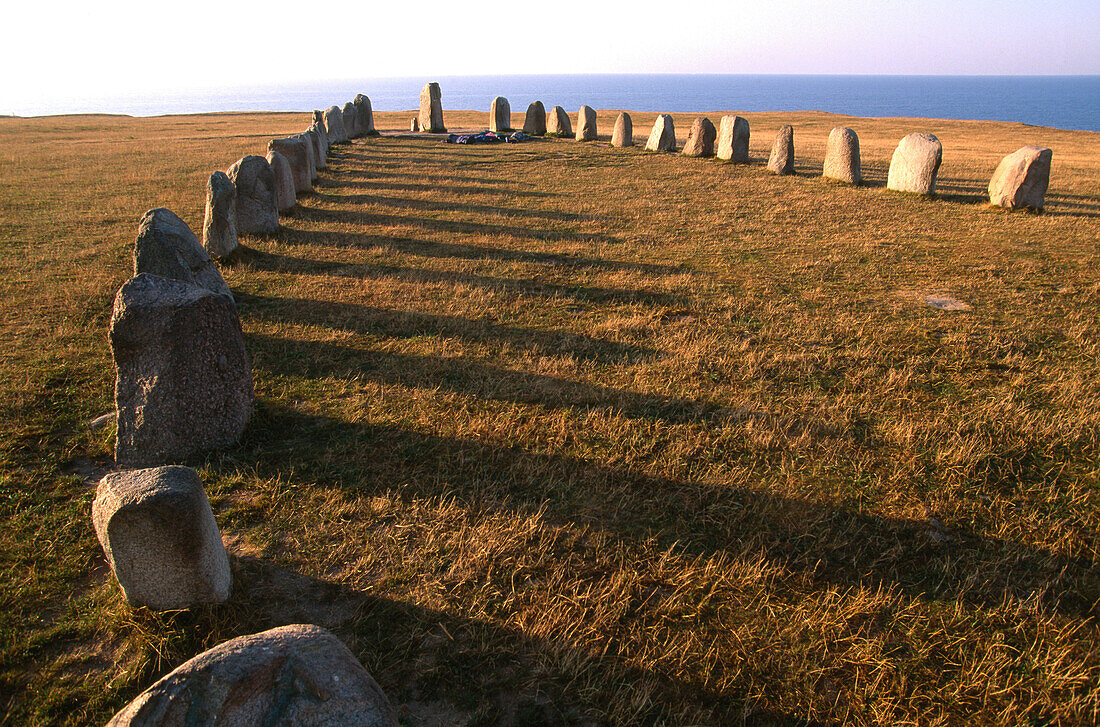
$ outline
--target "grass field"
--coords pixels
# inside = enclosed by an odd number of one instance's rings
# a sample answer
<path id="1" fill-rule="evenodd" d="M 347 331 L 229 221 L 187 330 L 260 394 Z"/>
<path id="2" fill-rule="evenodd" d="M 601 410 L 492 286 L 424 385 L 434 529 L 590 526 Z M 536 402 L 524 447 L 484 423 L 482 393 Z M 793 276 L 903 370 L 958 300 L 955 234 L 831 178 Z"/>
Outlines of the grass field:
<path id="1" fill-rule="evenodd" d="M 225 639 L 287 623 L 313 622 L 335 631 L 379 681 L 408 725 L 1096 724 L 1100 706 L 1100 135 L 1001 123 L 837 117 L 823 113 L 752 114 L 751 166 L 609 148 L 614 112 L 599 112 L 600 143 L 553 140 L 475 148 L 390 136 L 334 147 L 318 185 L 273 237 L 243 239 L 247 254 L 222 272 L 236 295 L 257 385 L 258 407 L 240 446 L 196 461 L 235 564 L 235 594 L 226 606 L 162 615 L 126 606 L 96 541 L 89 517 L 96 479 L 112 466 L 113 431 L 90 431 L 88 421 L 113 409 L 113 369 L 106 334 L 114 293 L 130 274 L 135 225 L 145 209 L 165 205 L 201 231 L 206 176 L 310 123 L 308 114 L 0 119 L 0 375 L 5 383 L 0 401 L 0 725 L 96 725 L 181 661 Z M 990 209 L 983 190 L 999 158 L 1030 142 L 1054 148 L 1052 183 L 1043 215 Z M 885 191 L 885 171 L 897 140 L 916 130 L 934 132 L 945 145 L 938 197 L 927 199 Z M 867 186 L 852 188 L 820 179 L 825 139 L 837 124 L 859 132 Z M 776 178 L 762 168 L 776 130 L 794 123 L 798 175 Z M 447 112 L 449 127 L 483 126 L 487 114 Z M 407 129 L 409 112 L 376 115 L 382 132 Z M 972 310 L 935 310 L 923 299 L 948 294 Z M 642 144 L 655 115 L 634 114 L 636 137 Z M 693 116 L 674 115 L 682 143 Z"/>

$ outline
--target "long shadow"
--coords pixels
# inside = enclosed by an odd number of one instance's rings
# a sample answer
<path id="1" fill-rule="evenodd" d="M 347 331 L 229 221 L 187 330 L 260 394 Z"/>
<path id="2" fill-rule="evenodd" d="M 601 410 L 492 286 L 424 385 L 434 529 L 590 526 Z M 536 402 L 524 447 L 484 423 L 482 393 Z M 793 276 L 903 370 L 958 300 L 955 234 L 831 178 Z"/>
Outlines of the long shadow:
<path id="1" fill-rule="evenodd" d="M 337 277 L 388 280 L 397 279 L 405 281 L 468 285 L 495 291 L 505 291 L 521 295 L 568 299 L 584 303 L 616 302 L 671 307 L 685 307 L 691 303 L 687 295 L 651 291 L 549 283 L 539 278 L 510 278 L 476 275 L 460 272 L 427 270 L 419 268 L 369 264 L 351 264 L 327 261 L 319 261 L 267 253 L 257 252 L 249 256 L 247 263 L 258 269 L 267 269 L 277 272 L 330 275 Z M 325 244 L 355 246 L 385 246 L 394 238 L 380 238 L 375 242 L 355 236 L 331 234 L 326 236 Z M 320 244 L 311 238 L 310 244 Z"/>
<path id="2" fill-rule="evenodd" d="M 657 354 L 653 348 L 604 340 L 561 330 L 542 330 L 499 325 L 485 320 L 472 320 L 456 316 L 437 315 L 379 308 L 358 304 L 299 299 L 272 298 L 238 293 L 236 299 L 244 321 L 317 325 L 337 330 L 396 338 L 416 338 L 426 336 L 450 337 L 476 343 L 505 344 L 525 348 L 542 355 L 568 354 L 579 359 L 609 363 L 624 363 L 651 359 Z"/>
<path id="3" fill-rule="evenodd" d="M 952 531 L 926 521 L 884 517 L 745 488 L 663 478 L 574 459 L 395 428 L 312 417 L 285 408 L 264 406 L 251 424 L 242 446 L 249 460 L 257 462 L 261 476 L 307 479 L 352 499 L 391 491 L 396 480 L 410 497 L 452 497 L 484 507 L 485 483 L 493 483 L 492 507 L 524 512 L 543 506 L 549 523 L 594 529 L 630 541 L 655 539 L 659 547 L 675 547 L 700 556 L 755 554 L 793 575 L 774 586 L 798 593 L 835 587 L 897 588 L 912 597 L 999 607 L 1007 595 L 1079 618 L 1100 617 L 1100 569 L 1094 559 L 1067 556 L 974 532 Z M 772 464 L 765 460 L 755 464 L 765 478 Z M 757 456 L 749 451 L 729 455 Z"/>
<path id="4" fill-rule="evenodd" d="M 443 171 L 436 174 L 423 173 L 419 174 L 412 174 L 405 172 L 382 171 L 373 166 L 366 169 L 352 168 L 334 171 L 346 176 L 356 176 L 362 178 L 378 178 L 412 180 L 418 182 L 422 182 L 427 178 L 439 177 L 449 182 L 467 183 L 482 186 L 505 186 L 510 184 L 510 180 L 492 178 L 487 176 L 469 176 L 453 174 Z M 323 176 L 320 178 L 330 184 L 335 183 Z"/>
<path id="5" fill-rule="evenodd" d="M 468 235 L 505 235 L 513 237 L 552 241 L 565 241 L 591 243 L 595 242 L 614 244 L 620 241 L 613 236 L 598 232 L 586 233 L 562 230 L 538 229 L 515 226 L 429 218 L 418 218 L 352 210 L 338 210 L 304 207 L 296 218 L 316 222 L 375 226 L 388 225 L 417 227 L 439 232 Z"/>
<path id="6" fill-rule="evenodd" d="M 234 558 L 234 592 L 229 602 L 216 609 L 225 639 L 290 624 L 313 623 L 333 631 L 368 668 L 406 724 L 419 724 L 420 709 L 446 707 L 443 724 L 475 724 L 486 727 L 593 727 L 592 713 L 610 701 L 615 687 L 625 683 L 654 685 L 653 702 L 638 717 L 640 726 L 669 720 L 669 705 L 705 705 L 710 724 L 781 725 L 815 727 L 825 724 L 763 707 L 750 693 L 748 684 L 724 694 L 665 674 L 626 665 L 613 655 L 600 655 L 567 639 L 541 639 L 487 620 L 471 618 L 367 593 L 351 585 L 305 575 L 292 568 L 280 566 L 265 556 L 239 555 Z M 571 686 L 572 676 L 558 665 L 583 663 L 588 675 L 601 686 L 584 701 Z M 201 616 L 183 612 L 173 617 L 184 630 L 205 633 L 210 629 Z M 149 674 L 148 683 L 161 675 Z"/>
<path id="7" fill-rule="evenodd" d="M 446 358 L 361 349 L 327 342 L 293 340 L 250 332 L 246 337 L 253 367 L 281 376 L 320 378 L 327 376 L 352 377 L 404 386 L 447 391 L 484 400 L 538 405 L 549 408 L 571 408 L 602 409 L 620 413 L 630 418 L 658 420 L 674 424 L 708 423 L 716 425 L 731 417 L 740 418 L 745 415 L 712 402 L 633 392 L 579 382 L 555 376 L 535 374 L 460 358 Z"/>
<path id="8" fill-rule="evenodd" d="M 351 204 L 369 204 L 395 208 L 437 211 L 449 211 L 454 210 L 466 212 L 494 214 L 511 217 L 528 217 L 560 221 L 580 221 L 588 218 L 579 214 L 545 210 L 531 210 L 519 208 L 466 203 L 449 200 L 443 201 L 390 197 L 373 194 L 338 194 L 316 193 L 314 198 L 324 202 Z"/>
<path id="9" fill-rule="evenodd" d="M 400 183 L 377 181 L 368 178 L 374 175 L 365 172 L 360 179 L 324 180 L 324 184 L 316 185 L 325 188 L 345 188 L 416 192 L 428 192 L 438 194 L 452 194 L 460 196 L 475 194 L 517 197 L 543 198 L 557 196 L 547 192 L 472 185 L 465 186 L 425 183 Z"/>

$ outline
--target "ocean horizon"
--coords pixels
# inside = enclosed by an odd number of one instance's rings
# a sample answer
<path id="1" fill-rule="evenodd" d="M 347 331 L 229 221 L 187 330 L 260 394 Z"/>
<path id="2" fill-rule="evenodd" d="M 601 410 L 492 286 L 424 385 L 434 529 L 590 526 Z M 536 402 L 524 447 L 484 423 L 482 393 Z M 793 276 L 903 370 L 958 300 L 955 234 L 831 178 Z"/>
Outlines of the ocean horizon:
<path id="1" fill-rule="evenodd" d="M 417 109 L 420 89 L 428 79 L 441 83 L 444 110 L 487 110 L 494 96 L 508 97 L 514 112 L 522 112 L 531 101 L 540 100 L 548 107 L 559 104 L 571 112 L 585 104 L 600 109 L 624 109 L 637 112 L 793 111 L 820 111 L 862 117 L 913 117 L 1002 121 L 1075 130 L 1100 131 L 1100 76 L 908 76 L 850 75 L 600 74 L 596 75 L 500 75 L 369 78 L 212 89 L 178 89 L 160 94 L 147 92 L 111 96 L 43 99 L 24 107 L 0 108 L 1 112 L 16 116 L 86 113 L 108 113 L 138 116 L 216 112 L 307 111 L 349 101 L 357 92 L 370 96 L 375 111 L 401 111 Z"/>

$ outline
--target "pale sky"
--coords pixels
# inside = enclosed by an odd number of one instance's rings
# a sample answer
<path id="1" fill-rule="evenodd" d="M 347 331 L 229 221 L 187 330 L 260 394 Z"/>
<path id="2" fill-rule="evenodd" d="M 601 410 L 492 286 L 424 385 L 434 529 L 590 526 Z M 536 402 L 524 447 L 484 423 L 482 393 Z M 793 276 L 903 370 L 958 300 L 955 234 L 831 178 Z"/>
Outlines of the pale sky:
<path id="1" fill-rule="evenodd" d="M 0 110 L 39 99 L 82 98 L 125 93 L 159 93 L 180 89 L 399 76 L 602 73 L 774 73 L 984 75 L 1100 74 L 1100 0 L 1030 1 L 1018 0 L 770 0 L 720 3 L 583 0 L 521 4 L 471 2 L 338 0 L 245 2 L 193 0 L 186 3 L 128 2 L 74 3 L 27 0 L 6 4 L 0 51 Z"/>

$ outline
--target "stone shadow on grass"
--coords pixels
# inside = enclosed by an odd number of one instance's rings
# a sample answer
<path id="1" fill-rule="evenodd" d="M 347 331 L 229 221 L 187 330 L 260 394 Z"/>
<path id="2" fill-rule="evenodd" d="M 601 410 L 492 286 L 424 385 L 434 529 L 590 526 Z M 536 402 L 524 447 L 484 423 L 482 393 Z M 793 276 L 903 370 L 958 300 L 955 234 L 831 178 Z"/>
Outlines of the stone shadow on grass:
<path id="1" fill-rule="evenodd" d="M 258 321 L 270 324 L 299 324 L 319 326 L 335 330 L 393 338 L 413 338 L 430 337 L 453 338 L 474 343 L 515 346 L 542 356 L 569 355 L 578 359 L 608 363 L 626 363 L 653 359 L 658 351 L 645 346 L 601 339 L 564 330 L 525 328 L 501 325 L 490 320 L 389 309 L 351 303 L 296 299 L 275 298 L 238 293 L 237 300 L 243 322 Z"/>
<path id="2" fill-rule="evenodd" d="M 976 532 L 949 531 L 939 522 L 879 516 L 745 488 L 665 478 L 564 457 L 390 427 L 310 416 L 284 407 L 264 405 L 253 420 L 240 449 L 263 478 L 295 478 L 327 486 L 352 498 L 393 492 L 395 483 L 402 483 L 403 496 L 452 497 L 462 502 L 483 502 L 486 493 L 515 513 L 544 507 L 548 523 L 590 528 L 630 541 L 655 540 L 658 545 L 701 555 L 757 553 L 792 576 L 790 588 L 896 588 L 909 597 L 970 603 L 987 608 L 999 608 L 1006 595 L 1078 618 L 1095 618 L 1100 594 L 1100 570 L 1087 557 L 1071 557 Z M 768 453 L 745 450 L 728 455 L 760 459 L 761 480 L 766 482 Z"/>
<path id="3" fill-rule="evenodd" d="M 446 391 L 483 400 L 537 405 L 550 408 L 579 407 L 610 410 L 631 418 L 659 420 L 675 424 L 717 424 L 728 417 L 741 418 L 746 414 L 712 402 L 633 392 L 575 381 L 564 378 L 511 369 L 462 358 L 445 358 L 363 349 L 321 341 L 300 341 L 253 333 L 245 335 L 253 367 L 276 375 L 315 378 L 336 376 L 403 386 Z"/>
<path id="4" fill-rule="evenodd" d="M 202 636 L 214 631 L 218 642 L 288 624 L 312 623 L 333 631 L 375 678 L 398 712 L 402 725 L 478 725 L 482 727 L 595 727 L 594 713 L 612 698 L 605 690 L 633 682 L 653 687 L 655 699 L 637 713 L 638 724 L 647 725 L 667 720 L 668 704 L 705 705 L 704 711 L 718 724 L 815 726 L 822 724 L 750 704 L 748 688 L 732 694 L 718 694 L 702 686 L 623 664 L 620 659 L 602 656 L 564 639 L 554 640 L 532 637 L 515 629 L 369 593 L 350 585 L 302 574 L 263 555 L 234 554 L 234 594 L 224 606 L 163 616 L 179 633 L 196 635 L 174 645 L 177 654 L 158 673 L 150 671 L 126 698 L 130 699 L 172 667 L 202 651 Z M 575 676 L 562 665 L 581 666 L 587 679 L 600 685 L 585 702 L 574 687 Z M 233 553 L 235 536 L 227 531 Z M 164 627 L 153 616 L 155 629 Z"/>
<path id="5" fill-rule="evenodd" d="M 601 288 L 592 286 L 551 283 L 538 278 L 509 278 L 479 275 L 454 271 L 442 271 L 390 265 L 359 264 L 314 260 L 270 253 L 257 252 L 247 257 L 247 264 L 255 268 L 274 272 L 306 274 L 377 280 L 398 280 L 420 283 L 438 283 L 467 286 L 507 292 L 521 295 L 568 299 L 573 301 L 594 303 L 613 302 L 671 307 L 687 307 L 690 301 L 689 296 L 664 292 L 619 288 Z M 394 238 L 325 233 L 326 238 L 355 246 L 373 247 L 372 240 L 377 240 L 378 246 L 396 242 L 399 246 L 403 241 Z M 433 250 L 439 250 L 433 243 L 425 243 Z M 311 236 L 312 244 L 322 243 Z M 421 241 L 407 241 L 414 245 L 420 245 Z"/>
<path id="6" fill-rule="evenodd" d="M 527 209 L 470 203 L 451 200 L 430 200 L 385 196 L 377 194 L 330 194 L 321 192 L 313 194 L 315 199 L 326 203 L 359 205 L 368 204 L 392 208 L 434 211 L 455 211 L 497 215 L 505 217 L 524 217 L 560 221 L 580 221 L 588 218 L 578 214 L 549 210 Z"/>

